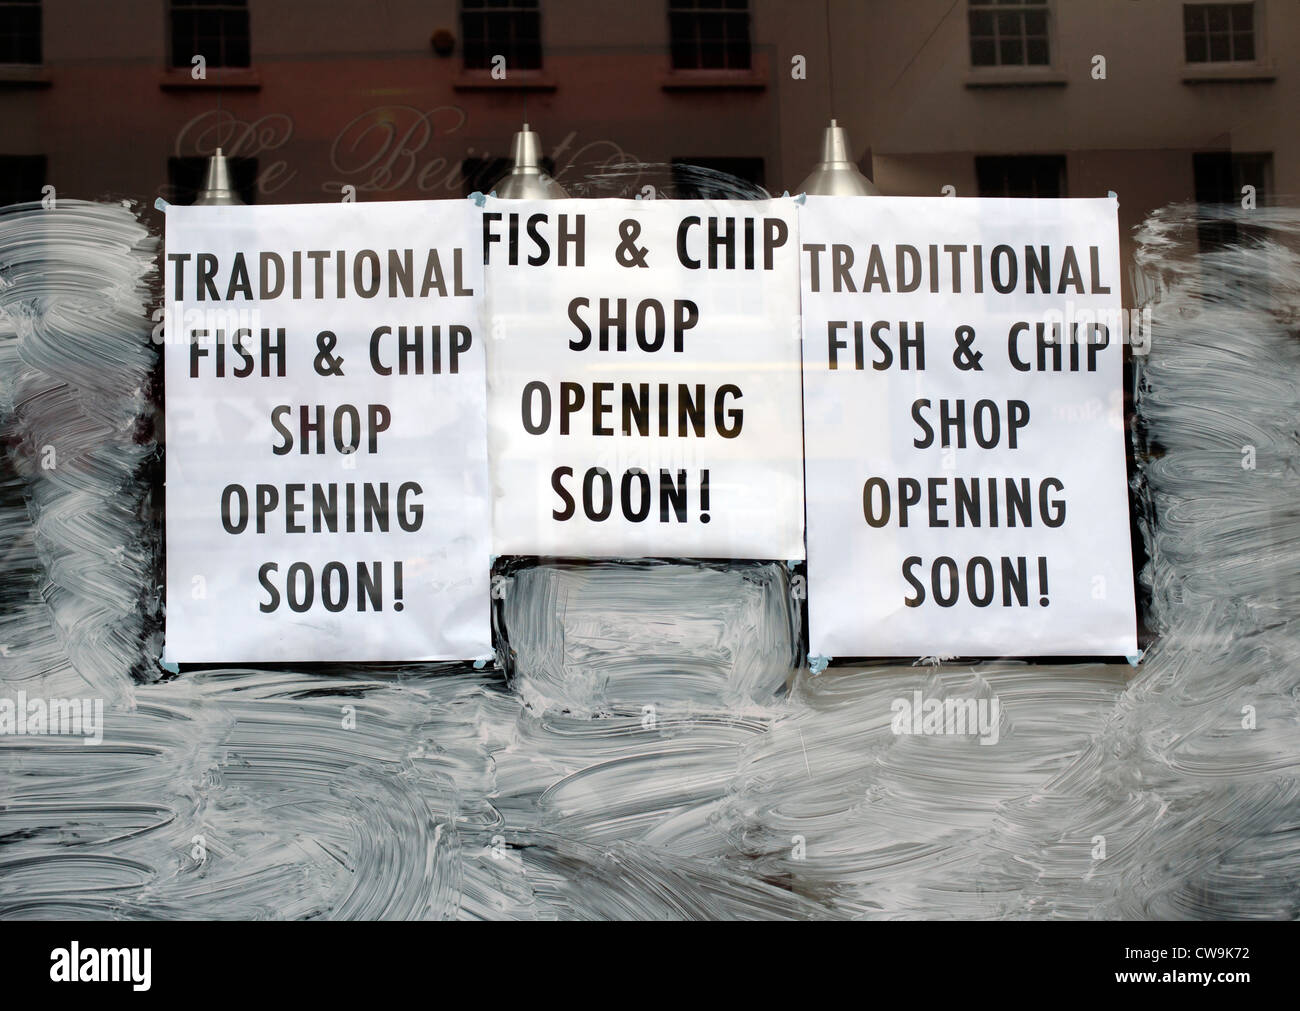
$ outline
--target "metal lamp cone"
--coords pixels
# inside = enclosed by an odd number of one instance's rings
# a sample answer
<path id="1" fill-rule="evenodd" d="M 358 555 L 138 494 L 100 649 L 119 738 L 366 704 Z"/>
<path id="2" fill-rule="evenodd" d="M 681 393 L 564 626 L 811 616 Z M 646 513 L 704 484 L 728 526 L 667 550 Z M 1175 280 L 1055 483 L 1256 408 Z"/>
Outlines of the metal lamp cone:
<path id="1" fill-rule="evenodd" d="M 193 204 L 205 206 L 228 206 L 243 205 L 244 201 L 238 195 L 234 188 L 228 159 L 223 155 L 221 148 L 217 148 L 215 153 L 209 158 L 202 187 Z"/>
<path id="2" fill-rule="evenodd" d="M 881 191 L 865 176 L 850 158 L 847 132 L 832 119 L 829 127 L 824 130 L 821 160 L 799 187 L 802 192 L 812 195 L 847 196 L 878 196 Z"/>
<path id="3" fill-rule="evenodd" d="M 512 146 L 513 165 L 509 173 L 493 187 L 498 197 L 512 199 L 552 199 L 565 198 L 568 194 L 560 184 L 542 170 L 540 136 L 524 123 L 521 130 L 514 135 Z"/>

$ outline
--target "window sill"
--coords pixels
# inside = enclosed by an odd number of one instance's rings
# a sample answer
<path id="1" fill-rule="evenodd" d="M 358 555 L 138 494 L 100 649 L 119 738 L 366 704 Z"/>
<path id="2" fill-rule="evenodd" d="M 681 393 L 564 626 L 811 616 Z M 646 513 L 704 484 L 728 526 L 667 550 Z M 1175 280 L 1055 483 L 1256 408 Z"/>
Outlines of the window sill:
<path id="1" fill-rule="evenodd" d="M 496 80 L 489 69 L 462 70 L 452 82 L 452 89 L 458 91 L 486 91 L 519 90 L 553 91 L 557 89 L 557 82 L 550 74 L 540 70 L 507 70 L 505 78 Z"/>
<path id="2" fill-rule="evenodd" d="M 1248 82 L 1270 83 L 1276 79 L 1276 70 L 1272 64 L 1252 63 L 1226 63 L 1184 64 L 1182 74 L 1183 84 Z"/>
<path id="3" fill-rule="evenodd" d="M 191 75 L 191 68 L 172 68 L 161 72 L 159 84 L 163 90 L 180 90 L 221 88 L 243 90 L 257 90 L 261 88 L 261 79 L 257 71 L 249 68 L 207 68 L 206 79 L 194 79 Z"/>
<path id="4" fill-rule="evenodd" d="M 51 86 L 53 82 L 53 76 L 50 70 L 43 65 L 33 64 L 0 64 L 0 86 L 25 87 L 42 88 Z"/>
<path id="5" fill-rule="evenodd" d="M 705 90 L 715 89 L 756 90 L 763 90 L 767 87 L 768 81 L 766 71 L 755 68 L 742 70 L 709 69 L 689 70 L 671 70 L 660 77 L 661 88 L 666 91 Z"/>
<path id="6" fill-rule="evenodd" d="M 1035 68 L 991 67 L 993 68 L 971 69 L 965 78 L 965 87 L 973 89 L 986 88 L 1052 87 L 1064 87 L 1068 82 L 1067 76 L 1062 72 L 1051 68 Z"/>

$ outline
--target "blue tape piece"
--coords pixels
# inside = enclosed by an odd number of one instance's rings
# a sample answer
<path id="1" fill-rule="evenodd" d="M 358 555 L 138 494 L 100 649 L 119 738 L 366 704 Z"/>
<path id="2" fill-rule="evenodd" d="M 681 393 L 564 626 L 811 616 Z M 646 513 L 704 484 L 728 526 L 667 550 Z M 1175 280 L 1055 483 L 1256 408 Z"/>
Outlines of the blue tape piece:
<path id="1" fill-rule="evenodd" d="M 819 674 L 827 668 L 831 658 L 825 656 L 808 654 L 808 661 L 810 673 L 814 675 Z"/>
<path id="2" fill-rule="evenodd" d="M 487 659 L 480 659 L 473 661 L 474 669 L 477 670 L 482 670 L 486 668 L 489 662 Z"/>
<path id="3" fill-rule="evenodd" d="M 179 665 L 175 663 L 161 660 L 159 662 L 161 668 L 173 674 L 179 674 Z"/>
<path id="4" fill-rule="evenodd" d="M 1108 190 L 1107 197 L 1114 200 L 1118 203 L 1118 197 L 1116 191 L 1112 190 Z"/>
<path id="5" fill-rule="evenodd" d="M 795 203 L 800 206 L 804 205 L 806 201 L 807 193 L 802 192 L 793 199 Z M 788 196 L 788 190 L 786 194 Z"/>
<path id="6" fill-rule="evenodd" d="M 478 191 L 475 191 L 469 195 L 469 199 L 475 203 L 480 208 L 484 207 L 486 198 L 482 192 Z"/>
<path id="7" fill-rule="evenodd" d="M 1125 657 L 1130 664 L 1130 665 L 1136 668 L 1144 656 L 1145 651 L 1139 649 L 1138 653 Z"/>
<path id="8" fill-rule="evenodd" d="M 165 213 L 169 208 L 169 204 L 165 199 L 158 197 L 155 201 L 154 208 Z"/>

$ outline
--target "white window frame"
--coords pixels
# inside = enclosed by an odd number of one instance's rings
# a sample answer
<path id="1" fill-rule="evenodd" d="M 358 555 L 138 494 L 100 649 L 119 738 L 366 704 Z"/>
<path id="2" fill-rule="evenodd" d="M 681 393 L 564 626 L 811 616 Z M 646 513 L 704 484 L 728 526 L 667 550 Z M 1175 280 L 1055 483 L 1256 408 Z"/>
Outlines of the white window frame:
<path id="1" fill-rule="evenodd" d="M 1054 69 L 1057 64 L 1057 53 L 1055 25 L 1055 6 L 1052 0 L 1026 0 L 1014 4 L 998 3 L 994 0 L 967 0 L 965 5 L 967 44 L 966 56 L 971 72 L 988 71 L 1011 71 L 1020 70 L 1043 71 Z M 1000 63 L 977 65 L 973 62 L 971 52 L 972 40 L 969 13 L 982 12 L 993 15 L 1002 14 L 1023 14 L 1040 11 L 1046 16 L 1046 30 L 1049 60 L 1046 64 L 1031 64 L 1027 63 L 1009 64 Z"/>
<path id="2" fill-rule="evenodd" d="M 1186 62 L 1186 33 L 1183 8 L 1214 0 L 1187 0 L 1177 5 L 1176 12 L 1177 43 L 1179 47 L 1179 63 L 1182 69 L 1182 79 L 1185 84 L 1199 84 L 1220 82 L 1249 81 L 1272 82 L 1276 75 L 1275 65 L 1269 55 L 1268 8 L 1268 0 L 1253 0 L 1255 57 L 1253 61 Z M 1220 0 L 1230 4 L 1235 0 Z"/>
<path id="3" fill-rule="evenodd" d="M 965 0 L 962 11 L 964 26 L 964 58 L 967 69 L 966 86 L 971 88 L 1037 85 L 1065 85 L 1067 80 L 1062 68 L 1057 21 L 1057 0 L 1031 0 L 1031 4 L 1003 5 L 990 0 Z M 1012 13 L 1043 9 L 1047 16 L 1047 36 L 1049 62 L 1045 64 L 1009 64 L 977 65 L 973 63 L 971 49 L 970 12 L 984 10 L 994 13 Z"/>

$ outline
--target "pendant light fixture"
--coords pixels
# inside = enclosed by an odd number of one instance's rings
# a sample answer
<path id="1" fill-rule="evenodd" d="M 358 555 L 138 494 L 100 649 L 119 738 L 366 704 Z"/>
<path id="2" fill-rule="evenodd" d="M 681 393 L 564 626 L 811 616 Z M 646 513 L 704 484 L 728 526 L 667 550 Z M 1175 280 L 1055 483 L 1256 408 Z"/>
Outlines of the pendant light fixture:
<path id="1" fill-rule="evenodd" d="M 222 150 L 219 146 L 213 155 L 209 158 L 203 184 L 193 204 L 201 206 L 236 206 L 245 204 L 233 187 L 229 161 L 223 154 Z"/>
<path id="2" fill-rule="evenodd" d="M 821 160 L 799 187 L 802 192 L 812 195 L 851 196 L 879 196 L 880 191 L 859 169 L 850 156 L 850 148 L 846 130 L 833 118 L 823 134 Z"/>
<path id="3" fill-rule="evenodd" d="M 564 188 L 542 169 L 540 136 L 525 122 L 521 130 L 514 135 L 512 146 L 513 164 L 509 173 L 493 187 L 498 197 L 512 199 L 560 199 L 568 196 Z"/>

